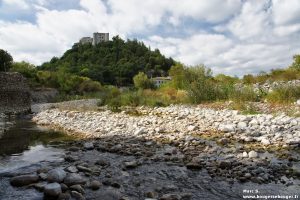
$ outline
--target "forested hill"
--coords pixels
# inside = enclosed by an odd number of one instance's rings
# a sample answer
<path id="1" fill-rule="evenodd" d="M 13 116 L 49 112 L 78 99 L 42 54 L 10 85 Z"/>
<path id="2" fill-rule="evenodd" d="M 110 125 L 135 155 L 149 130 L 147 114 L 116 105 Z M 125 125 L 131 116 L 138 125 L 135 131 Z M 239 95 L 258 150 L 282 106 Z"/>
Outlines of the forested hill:
<path id="1" fill-rule="evenodd" d="M 61 58 L 53 57 L 50 62 L 47 62 L 39 66 L 39 70 L 60 71 L 87 77 L 105 84 L 110 84 L 124 86 L 132 84 L 132 79 L 140 70 L 151 76 L 161 76 L 166 75 L 167 72 L 174 63 L 173 58 L 167 58 L 161 54 L 159 50 L 152 51 L 141 42 L 134 40 L 123 41 L 120 37 L 116 36 L 110 41 L 101 43 L 95 46 L 88 44 L 83 45 L 79 44 L 74 44 L 70 50 L 67 50 Z"/>

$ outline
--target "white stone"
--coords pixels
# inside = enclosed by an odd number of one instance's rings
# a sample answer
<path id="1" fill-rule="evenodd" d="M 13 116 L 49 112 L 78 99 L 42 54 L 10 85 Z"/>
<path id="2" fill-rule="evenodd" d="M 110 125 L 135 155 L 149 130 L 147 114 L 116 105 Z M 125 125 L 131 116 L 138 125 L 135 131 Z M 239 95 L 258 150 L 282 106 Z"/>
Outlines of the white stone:
<path id="1" fill-rule="evenodd" d="M 243 130 L 247 128 L 247 123 L 243 121 L 241 123 L 240 121 L 237 125 L 238 128 Z"/>
<path id="2" fill-rule="evenodd" d="M 145 129 L 143 128 L 141 128 L 139 129 L 134 132 L 134 135 L 139 135 L 145 133 Z"/>
<path id="3" fill-rule="evenodd" d="M 187 130 L 190 131 L 194 131 L 198 128 L 196 127 L 197 126 L 191 125 L 187 127 Z"/>
<path id="4" fill-rule="evenodd" d="M 248 154 L 249 158 L 257 158 L 258 157 L 258 153 L 257 152 L 252 150 L 252 152 L 251 150 Z"/>
<path id="5" fill-rule="evenodd" d="M 219 127 L 219 130 L 223 132 L 231 132 L 235 131 L 235 125 L 233 124 L 229 124 L 223 125 L 225 124 L 221 124 Z"/>
<path id="6" fill-rule="evenodd" d="M 264 145 L 270 145 L 271 144 L 270 140 L 266 138 L 262 138 L 261 143 Z"/>
<path id="7" fill-rule="evenodd" d="M 247 152 L 243 152 L 242 157 L 244 158 L 248 158 L 248 153 Z"/>

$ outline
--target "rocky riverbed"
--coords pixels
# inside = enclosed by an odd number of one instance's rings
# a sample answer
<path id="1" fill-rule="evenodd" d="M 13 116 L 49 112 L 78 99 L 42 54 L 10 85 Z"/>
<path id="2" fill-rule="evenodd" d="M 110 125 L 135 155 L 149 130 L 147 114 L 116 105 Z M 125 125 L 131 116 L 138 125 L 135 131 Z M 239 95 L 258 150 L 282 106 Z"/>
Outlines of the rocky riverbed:
<path id="1" fill-rule="evenodd" d="M 98 111 L 76 111 L 53 109 L 38 113 L 33 119 L 37 124 L 61 130 L 72 135 L 81 135 L 82 141 L 67 142 L 63 161 L 53 164 L 45 164 L 1 175 L 9 182 L 7 195 L 16 189 L 12 186 L 17 186 L 19 191 L 27 191 L 38 190 L 42 192 L 30 193 L 37 199 L 43 197 L 51 199 L 124 199 L 142 200 L 159 199 L 164 200 L 183 199 L 242 199 L 244 195 L 299 195 L 300 188 L 299 143 L 299 131 L 300 119 L 281 115 L 241 115 L 237 111 L 227 110 L 216 110 L 199 107 L 181 106 L 171 106 L 163 108 L 147 108 L 143 107 L 126 109 L 118 114 L 101 107 Z"/>

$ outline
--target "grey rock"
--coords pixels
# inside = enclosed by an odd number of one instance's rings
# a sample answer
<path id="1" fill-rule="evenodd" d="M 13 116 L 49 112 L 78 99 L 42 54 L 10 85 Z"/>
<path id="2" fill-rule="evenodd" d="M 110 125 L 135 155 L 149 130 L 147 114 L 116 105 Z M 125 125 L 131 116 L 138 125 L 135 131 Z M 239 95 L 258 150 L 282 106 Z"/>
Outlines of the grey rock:
<path id="1" fill-rule="evenodd" d="M 219 167 L 219 168 L 223 169 L 227 169 L 231 167 L 231 161 L 223 160 L 224 161 L 219 161 L 218 165 Z"/>
<path id="2" fill-rule="evenodd" d="M 38 182 L 39 178 L 39 176 L 37 175 L 21 175 L 19 176 L 13 177 L 10 181 L 11 185 L 14 186 L 19 187 L 27 185 Z"/>
<path id="3" fill-rule="evenodd" d="M 97 190 L 101 187 L 101 183 L 99 181 L 95 180 L 93 180 L 92 182 L 91 180 L 89 187 L 93 190 Z"/>
<path id="4" fill-rule="evenodd" d="M 57 200 L 70 200 L 71 199 L 71 195 L 68 193 L 62 193 L 58 196 Z"/>
<path id="5" fill-rule="evenodd" d="M 66 172 L 61 168 L 55 168 L 57 169 L 53 169 L 49 171 L 48 170 L 47 179 L 50 182 L 59 182 L 57 183 L 63 182 L 63 181 L 66 176 Z"/>
<path id="6" fill-rule="evenodd" d="M 69 189 L 68 186 L 63 183 L 59 184 L 61 185 L 61 188 L 63 192 L 67 191 Z"/>
<path id="7" fill-rule="evenodd" d="M 79 171 L 86 172 L 91 172 L 93 171 L 89 168 L 79 165 L 78 164 L 77 168 Z"/>
<path id="8" fill-rule="evenodd" d="M 94 148 L 94 144 L 91 142 L 85 142 L 83 145 L 84 149 L 89 150 L 93 150 Z"/>
<path id="9" fill-rule="evenodd" d="M 180 200 L 181 197 L 179 195 L 175 194 L 165 194 L 160 198 L 158 199 L 161 200 Z"/>
<path id="10" fill-rule="evenodd" d="M 78 169 L 74 166 L 70 166 L 66 168 L 66 171 L 72 173 L 77 173 L 78 171 Z"/>
<path id="11" fill-rule="evenodd" d="M 45 180 L 47 179 L 47 174 L 45 173 L 40 173 L 39 175 L 40 179 Z"/>
<path id="12" fill-rule="evenodd" d="M 127 161 L 129 162 L 124 162 L 124 166 L 129 169 L 130 168 L 136 168 L 138 165 L 137 161 Z"/>
<path id="13" fill-rule="evenodd" d="M 81 185 L 77 185 L 79 184 L 70 186 L 69 190 L 70 189 L 72 191 L 76 191 L 82 194 L 86 193 L 85 192 Z"/>
<path id="14" fill-rule="evenodd" d="M 76 191 L 71 191 L 71 196 L 76 200 L 85 200 L 85 197 L 80 193 Z"/>
<path id="15" fill-rule="evenodd" d="M 64 160 L 65 158 L 65 161 L 70 162 L 74 162 L 79 160 L 79 157 L 78 156 L 74 156 L 68 155 L 69 156 L 65 156 Z"/>
<path id="16" fill-rule="evenodd" d="M 44 189 L 44 194 L 47 196 L 60 196 L 58 195 L 62 193 L 61 186 L 61 185 L 57 183 L 49 183 L 51 184 L 47 184 Z"/>
<path id="17" fill-rule="evenodd" d="M 86 182 L 86 181 L 83 177 L 78 174 L 74 173 L 71 173 L 69 174 L 65 177 L 64 182 L 67 186 L 70 186 L 78 184 L 85 184 Z"/>
<path id="18" fill-rule="evenodd" d="M 36 183 L 36 185 L 35 183 L 33 187 L 39 191 L 43 191 L 45 186 L 46 186 L 46 183 Z"/>

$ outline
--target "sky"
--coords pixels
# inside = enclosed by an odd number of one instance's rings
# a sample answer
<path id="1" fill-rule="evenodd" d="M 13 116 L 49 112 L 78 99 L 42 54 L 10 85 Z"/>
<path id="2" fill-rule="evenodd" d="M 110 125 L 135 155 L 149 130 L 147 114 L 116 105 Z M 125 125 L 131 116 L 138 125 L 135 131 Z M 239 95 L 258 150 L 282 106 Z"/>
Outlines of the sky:
<path id="1" fill-rule="evenodd" d="M 212 69 L 215 74 L 221 73 L 240 76 L 251 73 L 257 73 L 277 68 L 283 68 L 291 65 L 293 55 L 300 54 L 300 0 L 294 0 L 150 0 L 24 0 L 0 0 L 0 48 L 8 51 L 13 57 L 15 61 L 26 61 L 38 65 L 50 60 L 54 56 L 59 57 L 83 36 L 92 36 L 92 32 L 109 32 L 111 37 L 117 35 L 124 39 L 137 39 L 143 42 L 152 49 L 158 48 L 165 56 L 170 57 L 189 66 L 203 64 Z"/>

